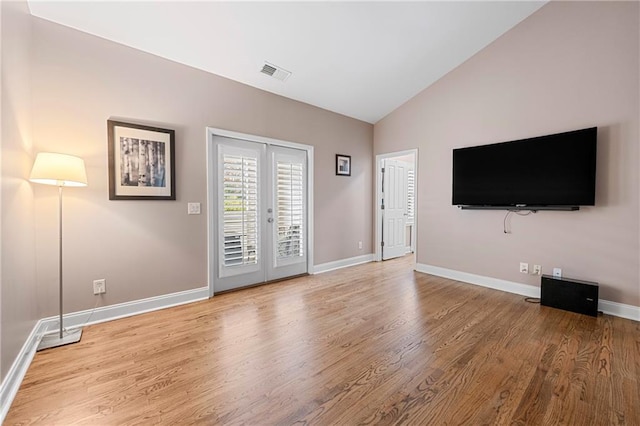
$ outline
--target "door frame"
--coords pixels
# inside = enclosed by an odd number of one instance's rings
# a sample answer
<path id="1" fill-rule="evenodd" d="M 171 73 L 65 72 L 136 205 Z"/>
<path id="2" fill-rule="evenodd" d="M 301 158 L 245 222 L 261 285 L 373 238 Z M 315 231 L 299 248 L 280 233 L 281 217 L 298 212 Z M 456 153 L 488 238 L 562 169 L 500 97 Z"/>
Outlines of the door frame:
<path id="1" fill-rule="evenodd" d="M 213 139 L 217 136 L 243 140 L 265 144 L 290 148 L 306 151 L 307 155 L 307 270 L 310 275 L 313 271 L 314 224 L 313 220 L 314 212 L 313 206 L 314 188 L 314 146 L 243 133 L 212 127 L 206 127 L 206 171 L 207 223 L 207 284 L 209 291 L 209 297 L 213 297 L 215 292 L 215 277 L 217 276 L 212 258 L 216 254 L 216 243 L 214 239 L 214 230 L 217 225 L 213 207 L 217 189 L 215 185 L 215 179 L 217 159 Z"/>
<path id="2" fill-rule="evenodd" d="M 374 258 L 375 261 L 382 261 L 382 249 L 381 245 L 382 239 L 382 214 L 381 210 L 382 198 L 382 174 L 381 169 L 383 160 L 413 154 L 414 158 L 414 171 L 415 175 L 414 198 L 415 213 L 414 217 L 415 237 L 415 251 L 417 260 L 418 240 L 418 184 L 419 180 L 418 167 L 418 148 L 376 155 L 375 166 L 375 203 L 374 207 L 375 219 L 375 240 L 374 245 L 375 249 Z"/>

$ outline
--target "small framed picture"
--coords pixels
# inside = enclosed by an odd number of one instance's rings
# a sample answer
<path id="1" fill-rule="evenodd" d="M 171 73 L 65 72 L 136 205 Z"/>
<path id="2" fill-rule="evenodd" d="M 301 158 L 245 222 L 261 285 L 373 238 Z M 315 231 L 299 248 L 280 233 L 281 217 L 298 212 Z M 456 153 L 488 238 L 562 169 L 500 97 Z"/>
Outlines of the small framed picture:
<path id="1" fill-rule="evenodd" d="M 175 200 L 175 131 L 147 126 L 108 120 L 109 200 Z"/>
<path id="2" fill-rule="evenodd" d="M 336 175 L 345 176 L 351 176 L 351 156 L 347 155 L 336 154 Z"/>

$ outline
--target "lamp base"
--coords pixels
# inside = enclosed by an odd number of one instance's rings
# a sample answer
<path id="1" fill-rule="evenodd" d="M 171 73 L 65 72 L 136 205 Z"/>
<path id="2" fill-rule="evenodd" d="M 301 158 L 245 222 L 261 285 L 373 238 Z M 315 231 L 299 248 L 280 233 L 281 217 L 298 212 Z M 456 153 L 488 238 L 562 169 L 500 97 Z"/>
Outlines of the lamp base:
<path id="1" fill-rule="evenodd" d="M 82 329 L 78 329 L 67 332 L 63 332 L 62 340 L 59 336 L 59 333 L 44 336 L 37 347 L 37 352 L 45 349 L 52 348 L 69 344 L 75 343 L 81 340 L 82 333 Z"/>

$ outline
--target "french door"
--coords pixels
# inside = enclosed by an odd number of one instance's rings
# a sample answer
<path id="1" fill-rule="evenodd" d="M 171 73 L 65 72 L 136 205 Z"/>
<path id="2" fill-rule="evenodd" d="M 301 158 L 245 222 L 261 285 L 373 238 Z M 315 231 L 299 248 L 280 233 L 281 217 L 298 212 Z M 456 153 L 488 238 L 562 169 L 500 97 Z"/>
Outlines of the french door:
<path id="1" fill-rule="evenodd" d="M 301 274 L 307 273 L 307 153 L 303 150 L 213 135 L 213 143 L 216 159 L 214 207 L 214 239 L 217 243 L 213 256 L 215 275 L 214 290 L 218 292 Z"/>

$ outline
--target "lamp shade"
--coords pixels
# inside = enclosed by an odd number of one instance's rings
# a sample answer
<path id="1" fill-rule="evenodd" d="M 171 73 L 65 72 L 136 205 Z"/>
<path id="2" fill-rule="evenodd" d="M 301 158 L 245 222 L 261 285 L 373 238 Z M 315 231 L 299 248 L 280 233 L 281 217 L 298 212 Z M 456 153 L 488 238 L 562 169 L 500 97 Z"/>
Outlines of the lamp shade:
<path id="1" fill-rule="evenodd" d="M 87 181 L 84 160 L 78 157 L 64 154 L 54 153 L 38 153 L 31 172 L 29 180 L 32 182 L 50 185 L 63 186 L 87 186 Z"/>

